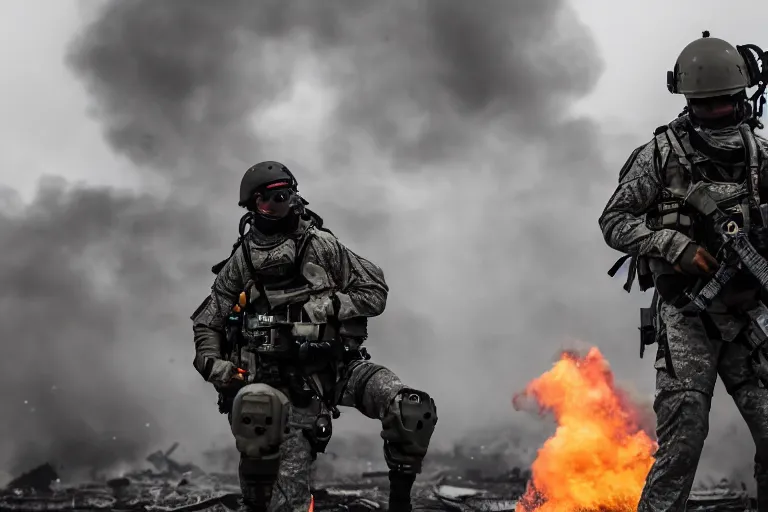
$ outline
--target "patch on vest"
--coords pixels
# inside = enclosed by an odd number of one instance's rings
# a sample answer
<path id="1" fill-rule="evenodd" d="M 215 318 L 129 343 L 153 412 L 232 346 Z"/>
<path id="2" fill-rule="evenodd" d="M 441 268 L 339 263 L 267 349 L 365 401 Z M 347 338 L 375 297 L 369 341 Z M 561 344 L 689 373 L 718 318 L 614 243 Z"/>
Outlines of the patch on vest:
<path id="1" fill-rule="evenodd" d="M 253 266 L 258 278 L 265 284 L 283 281 L 292 277 L 295 272 L 296 244 L 293 239 L 288 239 L 279 245 L 269 250 L 259 250 L 251 251 Z"/>

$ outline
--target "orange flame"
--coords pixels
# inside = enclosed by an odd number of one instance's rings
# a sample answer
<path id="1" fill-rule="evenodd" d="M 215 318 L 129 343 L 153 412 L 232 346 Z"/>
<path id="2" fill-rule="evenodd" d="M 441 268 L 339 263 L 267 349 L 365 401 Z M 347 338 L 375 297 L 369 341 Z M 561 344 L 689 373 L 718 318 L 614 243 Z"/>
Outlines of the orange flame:
<path id="1" fill-rule="evenodd" d="M 532 466 L 532 480 L 517 506 L 518 512 L 634 511 L 637 507 L 646 476 L 653 462 L 652 455 L 657 445 L 637 425 L 633 408 L 621 391 L 616 388 L 607 362 L 597 348 L 591 348 L 584 358 L 566 352 L 552 369 L 530 383 L 520 395 L 515 396 L 513 403 L 518 410 L 521 398 L 531 398 L 537 402 L 542 410 L 552 411 L 558 424 L 555 434 L 545 442 Z"/>

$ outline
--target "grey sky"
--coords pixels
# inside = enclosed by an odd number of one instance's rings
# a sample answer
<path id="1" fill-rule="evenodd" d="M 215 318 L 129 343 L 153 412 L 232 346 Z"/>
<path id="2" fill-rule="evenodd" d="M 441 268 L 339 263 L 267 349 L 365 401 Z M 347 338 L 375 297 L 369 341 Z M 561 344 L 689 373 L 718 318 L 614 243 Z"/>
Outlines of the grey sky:
<path id="1" fill-rule="evenodd" d="M 335 7 L 324 14 L 292 2 L 290 9 L 263 2 L 264 15 L 220 8 L 215 17 L 195 7 L 169 30 L 146 10 L 125 7 L 75 59 L 67 59 L 73 38 L 95 14 L 71 2 L 8 2 L 0 19 L 4 63 L 0 152 L 0 182 L 20 195 L 0 194 L 7 213 L 0 221 L 0 242 L 19 247 L 2 258 L 0 330 L 6 350 L 0 406 L 21 436 L 0 443 L 0 469 L 15 470 L 51 457 L 89 466 L 105 447 L 118 446 L 127 460 L 169 440 L 181 439 L 187 456 L 228 439 L 226 420 L 215 411 L 215 395 L 193 370 L 190 313 L 205 294 L 212 277 L 205 268 L 227 254 L 240 213 L 233 203 L 240 175 L 248 164 L 265 159 L 283 160 L 296 171 L 304 195 L 345 243 L 383 266 L 392 289 L 387 313 L 372 323 L 371 353 L 410 383 L 434 394 L 442 414 L 436 445 L 447 445 L 477 428 L 530 423 L 509 404 L 513 393 L 546 369 L 559 348 L 576 340 L 601 347 L 621 380 L 629 382 L 646 399 L 652 395 L 652 361 L 637 359 L 637 309 L 651 297 L 625 293 L 604 274 L 617 255 L 604 246 L 596 222 L 627 153 L 682 109 L 682 100 L 666 92 L 665 75 L 680 49 L 706 29 L 735 43 L 768 44 L 760 39 L 768 10 L 759 0 L 729 3 L 727 11 L 716 1 L 618 3 L 573 0 L 584 27 L 555 1 L 532 3 L 482 2 L 483 12 L 455 6 L 408 10 L 398 1 L 373 9 Z M 723 454 L 710 443 L 704 458 L 709 468 L 750 473 L 751 450 L 748 433 L 720 387 L 713 407 L 712 438 L 737 443 Z M 338 436 L 358 430 L 375 436 L 378 427 L 351 411 L 338 421 Z M 20 308 L 41 308 L 45 321 L 20 330 Z M 35 192 L 44 174 L 87 186 L 69 193 L 65 184 L 49 181 L 44 195 Z M 29 379 L 24 369 L 50 358 L 40 379 Z M 100 440 L 89 450 L 82 447 L 91 434 Z M 236 42 L 226 38 L 230 28 L 238 29 Z M 131 189 L 142 196 L 105 188 Z M 83 85 L 97 85 L 89 96 Z"/>

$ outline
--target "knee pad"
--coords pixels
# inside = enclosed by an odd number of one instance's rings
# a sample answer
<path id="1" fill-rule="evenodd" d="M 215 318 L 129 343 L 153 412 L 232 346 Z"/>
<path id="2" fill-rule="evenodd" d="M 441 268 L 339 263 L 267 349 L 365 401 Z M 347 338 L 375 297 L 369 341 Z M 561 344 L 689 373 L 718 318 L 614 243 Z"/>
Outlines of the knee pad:
<path id="1" fill-rule="evenodd" d="M 233 401 L 231 417 L 231 430 L 235 438 L 238 451 L 246 457 L 254 459 L 270 459 L 279 457 L 279 448 L 287 427 L 289 399 L 280 391 L 270 386 L 263 384 L 251 384 L 240 389 Z"/>
<path id="2" fill-rule="evenodd" d="M 427 393 L 409 388 L 403 388 L 396 396 L 391 403 L 385 416 L 382 420 L 382 429 L 381 436 L 385 441 L 384 452 L 386 461 L 390 469 L 406 473 L 420 473 L 422 461 L 426 453 L 437 422 L 437 415 L 435 402 Z"/>

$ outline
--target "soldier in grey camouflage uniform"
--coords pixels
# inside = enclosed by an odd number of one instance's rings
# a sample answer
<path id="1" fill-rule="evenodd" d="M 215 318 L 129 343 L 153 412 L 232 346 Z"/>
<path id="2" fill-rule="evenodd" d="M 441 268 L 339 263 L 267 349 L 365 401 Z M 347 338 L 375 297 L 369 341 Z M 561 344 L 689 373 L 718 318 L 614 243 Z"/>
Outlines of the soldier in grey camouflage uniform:
<path id="1" fill-rule="evenodd" d="M 361 346 L 367 337 L 367 320 L 384 312 L 388 288 L 380 268 L 349 250 L 327 229 L 298 193 L 296 180 L 285 166 L 277 162 L 262 162 L 251 167 L 242 179 L 239 204 L 249 210 L 240 225 L 240 237 L 228 259 L 213 268 L 217 275 L 210 294 L 192 316 L 196 351 L 194 365 L 198 372 L 219 391 L 220 412 L 227 413 L 241 458 L 239 469 L 244 511 L 307 511 L 310 506 L 310 470 L 318 452 L 323 452 L 331 436 L 331 417 L 338 417 L 337 406 L 355 407 L 368 417 L 382 421 L 385 459 L 390 469 L 390 511 L 411 511 L 410 493 L 424 457 L 437 419 L 434 402 L 427 393 L 406 387 L 392 371 L 369 361 L 366 349 Z"/>
<path id="2" fill-rule="evenodd" d="M 768 511 L 768 390 L 759 384 L 743 339 L 754 326 L 747 312 L 763 312 L 761 288 L 755 279 L 745 273 L 738 274 L 702 315 L 690 315 L 685 308 L 693 291 L 702 285 L 718 267 L 717 255 L 722 243 L 705 220 L 683 200 L 693 184 L 703 182 L 722 210 L 734 216 L 749 233 L 754 245 L 765 255 L 767 222 L 758 209 L 768 198 L 768 142 L 752 133 L 762 109 L 762 88 L 750 99 L 745 90 L 765 78 L 749 48 L 735 47 L 704 32 L 704 37 L 689 44 L 679 56 L 674 70 L 667 75 L 669 92 L 685 94 L 688 108 L 669 125 L 658 128 L 652 141 L 636 149 L 622 170 L 619 185 L 598 221 L 608 246 L 632 256 L 626 291 L 637 274 L 642 290 L 654 287 L 655 336 L 658 346 L 655 367 L 657 371 L 654 408 L 657 418 L 658 449 L 637 510 L 662 512 L 683 511 L 694 480 L 696 469 L 707 433 L 711 398 L 718 374 L 749 427 L 756 446 L 755 467 L 760 511 Z M 609 273 L 614 274 L 626 256 Z"/>

